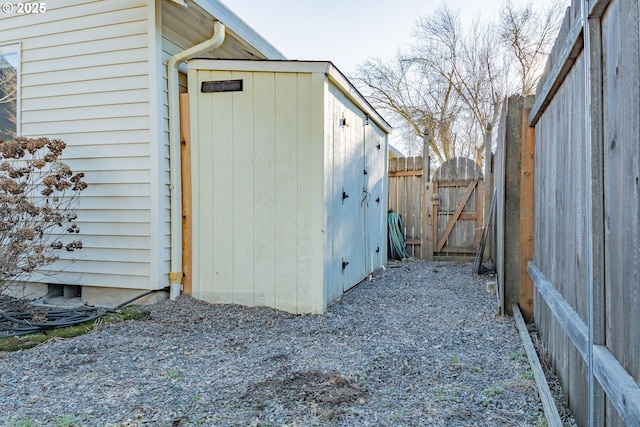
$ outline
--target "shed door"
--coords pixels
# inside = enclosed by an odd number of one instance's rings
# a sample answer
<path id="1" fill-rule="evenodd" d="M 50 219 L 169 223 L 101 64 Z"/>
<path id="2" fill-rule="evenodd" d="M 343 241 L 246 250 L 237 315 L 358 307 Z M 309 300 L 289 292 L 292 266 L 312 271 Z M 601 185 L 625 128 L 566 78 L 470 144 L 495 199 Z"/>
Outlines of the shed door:
<path id="1" fill-rule="evenodd" d="M 331 105 L 333 128 L 333 188 L 334 200 L 331 220 L 333 224 L 333 263 L 339 269 L 333 277 L 342 283 L 342 291 L 346 291 L 361 282 L 369 274 L 384 264 L 386 256 L 386 199 L 385 195 L 386 141 L 385 132 L 374 123 L 369 121 L 367 115 L 349 101 L 338 91 L 334 91 L 335 98 Z"/>
<path id="2" fill-rule="evenodd" d="M 368 123 L 365 127 L 364 156 L 365 167 L 364 174 L 366 193 L 363 198 L 363 207 L 365 212 L 366 258 L 366 271 L 370 272 L 383 265 L 386 241 L 386 203 L 384 195 L 385 143 L 384 132 L 372 123 Z"/>
<path id="3" fill-rule="evenodd" d="M 339 117 L 336 121 L 338 128 L 336 134 L 334 158 L 334 181 L 337 186 L 338 204 L 337 215 L 332 219 L 337 225 L 336 234 L 334 238 L 334 262 L 340 263 L 343 292 L 358 284 L 365 276 L 365 239 L 364 200 L 366 195 L 364 179 L 364 150 L 363 135 L 364 117 L 357 111 L 347 109 L 345 104 L 341 104 L 338 111 Z"/>

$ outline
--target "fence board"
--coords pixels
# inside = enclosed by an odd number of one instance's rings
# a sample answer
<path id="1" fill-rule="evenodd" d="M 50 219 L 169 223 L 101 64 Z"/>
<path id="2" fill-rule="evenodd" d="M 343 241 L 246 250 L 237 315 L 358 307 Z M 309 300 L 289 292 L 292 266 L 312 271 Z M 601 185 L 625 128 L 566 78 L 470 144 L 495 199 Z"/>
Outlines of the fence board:
<path id="1" fill-rule="evenodd" d="M 638 34 L 638 16 L 637 5 L 628 1 L 617 1 L 612 3 L 603 20 L 603 32 L 610 35 L 605 40 L 604 82 L 605 110 L 605 183 L 609 181 L 613 184 L 605 188 L 605 216 L 608 220 L 608 249 L 605 253 L 606 259 L 616 260 L 613 266 L 606 271 L 605 283 L 640 283 L 638 271 L 638 122 L 638 87 L 637 83 L 638 53 L 638 37 L 629 37 Z M 612 328 L 606 345 L 624 367 L 636 377 L 640 379 L 640 366 L 637 355 L 640 344 L 638 338 L 628 338 L 637 335 L 637 322 L 638 286 L 608 286 L 607 305 L 608 330 Z"/>
<path id="2" fill-rule="evenodd" d="M 620 24 L 620 17 L 619 2 L 615 1 L 608 10 L 602 22 L 603 32 L 610 35 L 603 40 L 604 61 L 604 73 L 611 74 L 616 78 L 605 78 L 603 92 L 605 105 L 611 108 L 605 108 L 604 125 L 605 150 L 604 157 L 604 166 L 605 182 L 619 182 L 619 169 L 622 165 L 622 151 L 619 145 L 621 141 L 617 133 L 622 125 L 618 122 L 621 118 L 620 103 L 620 80 L 616 73 L 620 73 L 619 65 L 620 57 L 620 34 L 618 28 Z M 605 216 L 609 221 L 605 237 L 610 243 L 605 246 L 605 259 L 621 259 L 624 251 L 623 242 L 624 231 L 621 226 L 623 195 L 621 185 L 606 189 L 605 196 Z M 612 329 L 616 325 L 624 326 L 624 306 L 615 307 L 624 300 L 621 287 L 606 286 L 606 328 L 607 332 L 606 343 L 607 347 L 612 348 L 616 356 L 618 343 L 624 340 L 624 331 L 623 327 Z M 605 283 L 621 283 L 623 279 L 623 272 L 619 269 L 605 269 Z M 606 412 L 606 421 L 608 425 L 615 425 L 621 423 L 610 401 Z"/>
<path id="3" fill-rule="evenodd" d="M 603 173 L 604 167 L 603 126 L 603 65 L 602 28 L 601 19 L 603 8 L 597 17 L 589 18 L 589 43 L 591 47 L 589 52 L 590 94 L 591 109 L 590 113 L 591 133 L 590 137 L 591 147 L 591 192 L 593 196 L 591 201 L 592 219 L 591 229 L 592 233 L 591 241 L 593 265 L 604 265 L 604 178 Z M 591 317 L 591 322 L 590 326 L 594 345 L 604 345 L 606 340 L 605 321 L 605 286 L 603 270 L 591 268 L 591 273 L 593 285 L 589 310 Z M 604 425 L 606 413 L 606 400 L 603 389 L 596 381 L 590 384 L 592 406 L 591 411 L 592 425 Z"/>
<path id="4" fill-rule="evenodd" d="M 505 168 L 506 156 L 505 149 L 507 137 L 507 126 L 506 121 L 508 102 L 504 102 L 503 105 L 498 130 L 494 170 L 494 179 L 496 203 L 494 225 L 494 261 L 496 268 L 496 278 L 498 289 L 500 308 L 500 314 L 505 315 L 505 305 L 504 276 L 503 269 L 505 252 L 502 245 L 505 237 L 505 217 L 504 213 L 505 193 Z"/>

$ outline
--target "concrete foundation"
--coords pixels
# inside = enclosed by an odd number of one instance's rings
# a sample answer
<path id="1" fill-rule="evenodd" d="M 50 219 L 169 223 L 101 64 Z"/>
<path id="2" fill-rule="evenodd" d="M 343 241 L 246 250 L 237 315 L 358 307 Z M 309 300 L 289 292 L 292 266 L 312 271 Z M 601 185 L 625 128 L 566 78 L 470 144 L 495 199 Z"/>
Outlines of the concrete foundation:
<path id="1" fill-rule="evenodd" d="M 148 291 L 144 289 L 128 289 L 82 286 L 82 302 L 87 305 L 112 308 Z M 168 292 L 164 291 L 158 291 L 132 302 L 133 305 L 148 305 L 167 300 L 169 296 Z"/>
<path id="2" fill-rule="evenodd" d="M 18 282 L 2 289 L 2 294 L 8 296 L 32 301 L 41 300 L 42 304 L 61 307 L 75 307 L 83 304 L 93 306 L 112 308 L 148 291 L 144 289 L 128 289 L 87 286 L 77 286 L 53 285 L 44 283 Z M 167 300 L 169 296 L 168 292 L 161 290 L 141 298 L 130 304 L 136 305 L 148 305 Z"/>
<path id="3" fill-rule="evenodd" d="M 31 300 L 31 301 L 39 299 L 45 296 L 48 292 L 48 285 L 46 284 L 29 282 L 17 282 L 6 287 L 3 283 L 2 294 L 15 298 Z"/>

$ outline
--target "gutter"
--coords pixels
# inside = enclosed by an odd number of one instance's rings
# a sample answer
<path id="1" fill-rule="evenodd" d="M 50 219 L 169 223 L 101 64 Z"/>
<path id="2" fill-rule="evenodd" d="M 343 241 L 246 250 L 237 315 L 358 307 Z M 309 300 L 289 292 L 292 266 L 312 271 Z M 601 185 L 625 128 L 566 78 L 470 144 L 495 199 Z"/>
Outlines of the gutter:
<path id="1" fill-rule="evenodd" d="M 179 95 L 178 76 L 178 68 L 180 64 L 200 54 L 218 48 L 224 41 L 226 27 L 217 20 L 214 24 L 214 34 L 210 39 L 183 51 L 171 57 L 167 63 L 168 85 L 169 140 L 170 184 L 170 230 L 171 250 L 169 279 L 170 285 L 170 299 L 175 300 L 180 294 L 182 287 L 182 206 L 180 158 L 181 154 L 180 149 Z"/>

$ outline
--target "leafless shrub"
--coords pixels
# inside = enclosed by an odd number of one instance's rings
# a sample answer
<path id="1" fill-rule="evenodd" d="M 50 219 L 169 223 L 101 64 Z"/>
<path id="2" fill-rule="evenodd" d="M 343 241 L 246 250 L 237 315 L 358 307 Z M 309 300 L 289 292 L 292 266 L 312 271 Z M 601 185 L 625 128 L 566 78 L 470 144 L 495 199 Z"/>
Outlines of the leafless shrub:
<path id="1" fill-rule="evenodd" d="M 0 294 L 17 279 L 28 276 L 40 267 L 50 264 L 59 258 L 59 251 L 74 251 L 82 248 L 82 241 L 70 239 L 69 235 L 75 235 L 80 231 L 74 222 L 77 217 L 74 208 L 82 191 L 87 188 L 87 184 L 83 181 L 84 173 L 75 173 L 59 159 L 67 144 L 58 139 L 18 137 L 10 140 L 0 140 Z"/>

